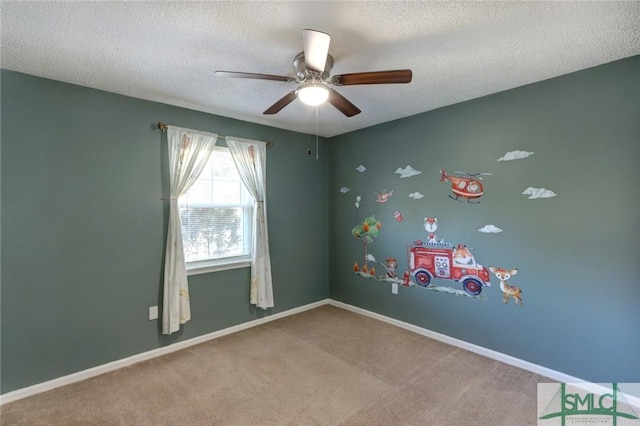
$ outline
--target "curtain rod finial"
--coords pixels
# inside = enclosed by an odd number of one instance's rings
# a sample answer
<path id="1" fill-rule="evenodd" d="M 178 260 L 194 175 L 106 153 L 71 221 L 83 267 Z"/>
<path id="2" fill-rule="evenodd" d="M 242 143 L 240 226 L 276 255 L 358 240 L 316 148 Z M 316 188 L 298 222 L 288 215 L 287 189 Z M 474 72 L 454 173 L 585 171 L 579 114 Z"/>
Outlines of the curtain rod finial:
<path id="1" fill-rule="evenodd" d="M 157 127 L 162 131 L 166 131 L 166 130 L 168 126 L 168 125 L 162 122 L 158 122 Z"/>

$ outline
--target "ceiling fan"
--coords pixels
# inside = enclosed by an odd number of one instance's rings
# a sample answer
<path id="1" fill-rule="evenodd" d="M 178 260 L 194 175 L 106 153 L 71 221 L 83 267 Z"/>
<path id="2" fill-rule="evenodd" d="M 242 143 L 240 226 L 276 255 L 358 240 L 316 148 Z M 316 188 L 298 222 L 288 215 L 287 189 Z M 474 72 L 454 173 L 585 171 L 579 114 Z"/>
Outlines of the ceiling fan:
<path id="1" fill-rule="evenodd" d="M 215 75 L 221 77 L 244 78 L 298 83 L 299 87 L 287 94 L 265 110 L 262 114 L 276 114 L 297 98 L 309 105 L 318 105 L 327 101 L 346 116 L 350 117 L 359 114 L 361 110 L 328 85 L 340 86 L 374 84 L 410 83 L 412 79 L 412 73 L 410 69 L 364 72 L 329 76 L 334 63 L 333 57 L 328 53 L 331 36 L 318 30 L 306 29 L 303 32 L 303 41 L 304 51 L 295 56 L 293 63 L 296 73 L 295 77 L 255 73 L 226 71 L 215 71 Z"/>

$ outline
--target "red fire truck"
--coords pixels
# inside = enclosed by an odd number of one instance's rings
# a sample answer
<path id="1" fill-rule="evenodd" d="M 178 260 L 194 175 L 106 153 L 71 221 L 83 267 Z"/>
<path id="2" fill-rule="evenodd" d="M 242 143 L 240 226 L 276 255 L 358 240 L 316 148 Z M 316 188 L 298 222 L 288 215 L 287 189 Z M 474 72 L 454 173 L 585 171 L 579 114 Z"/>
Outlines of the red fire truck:
<path id="1" fill-rule="evenodd" d="M 477 263 L 469 250 L 462 243 L 455 247 L 451 244 L 415 241 L 407 247 L 410 274 L 418 285 L 428 287 L 434 278 L 456 281 L 462 283 L 464 291 L 474 296 L 480 295 L 483 286 L 490 286 L 490 275 L 487 268 Z"/>

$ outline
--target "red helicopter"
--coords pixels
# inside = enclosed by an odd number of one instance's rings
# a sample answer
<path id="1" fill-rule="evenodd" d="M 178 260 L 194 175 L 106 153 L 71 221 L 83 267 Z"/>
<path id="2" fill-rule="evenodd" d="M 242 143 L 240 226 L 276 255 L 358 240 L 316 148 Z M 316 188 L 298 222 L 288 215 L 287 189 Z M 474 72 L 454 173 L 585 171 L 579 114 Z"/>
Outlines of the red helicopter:
<path id="1" fill-rule="evenodd" d="M 469 203 L 476 204 L 480 201 L 470 201 L 480 197 L 483 195 L 484 191 L 483 185 L 481 181 L 483 180 L 482 176 L 487 175 L 491 175 L 491 173 L 479 173 L 471 174 L 459 171 L 453 172 L 464 176 L 462 177 L 456 177 L 447 175 L 445 170 L 440 170 L 441 176 L 441 182 L 447 181 L 451 183 L 451 189 L 456 198 L 451 195 L 449 197 L 460 202 L 459 197 L 466 198 Z"/>

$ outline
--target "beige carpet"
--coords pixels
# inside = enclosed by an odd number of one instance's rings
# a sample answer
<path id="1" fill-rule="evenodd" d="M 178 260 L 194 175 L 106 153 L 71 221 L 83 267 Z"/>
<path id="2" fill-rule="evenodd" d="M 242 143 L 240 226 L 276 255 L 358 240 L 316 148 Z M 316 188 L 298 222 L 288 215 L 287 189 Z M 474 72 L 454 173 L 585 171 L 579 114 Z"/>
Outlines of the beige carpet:
<path id="1" fill-rule="evenodd" d="M 0 424 L 53 425 L 416 425 L 536 425 L 536 384 L 552 380 L 424 337 L 379 321 L 327 305 L 107 374 L 4 405 L 0 409 Z"/>

